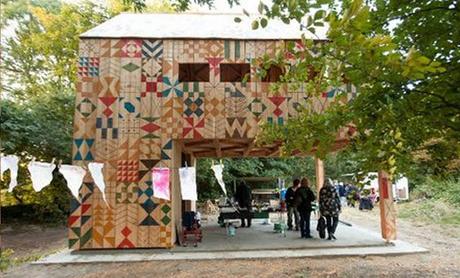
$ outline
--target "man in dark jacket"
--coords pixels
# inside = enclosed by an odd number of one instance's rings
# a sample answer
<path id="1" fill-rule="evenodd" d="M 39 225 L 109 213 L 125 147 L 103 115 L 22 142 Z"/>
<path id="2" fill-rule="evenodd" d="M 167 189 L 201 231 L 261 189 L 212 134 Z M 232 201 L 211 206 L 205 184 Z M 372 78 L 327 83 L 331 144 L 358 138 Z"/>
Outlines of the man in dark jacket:
<path id="1" fill-rule="evenodd" d="M 287 226 L 288 224 L 288 230 L 292 230 L 293 226 L 292 221 L 292 217 L 294 214 L 295 224 L 295 228 L 298 232 L 299 215 L 296 207 L 294 203 L 295 199 L 295 193 L 298 188 L 300 184 L 300 180 L 296 178 L 293 182 L 293 186 L 292 186 L 287 189 L 285 199 L 286 199 L 287 213 L 288 217 L 287 222 L 288 220 Z"/>
<path id="2" fill-rule="evenodd" d="M 296 190 L 295 197 L 295 202 L 298 211 L 300 215 L 300 220 L 299 224 L 301 232 L 301 238 L 313 238 L 310 234 L 310 219 L 312 208 L 312 203 L 315 199 L 315 196 L 313 192 L 309 187 L 309 183 L 308 179 L 304 178 L 303 177 L 300 188 Z"/>
<path id="3" fill-rule="evenodd" d="M 246 227 L 245 218 L 247 219 L 247 227 L 251 226 L 252 201 L 252 197 L 251 188 L 243 181 L 241 181 L 237 187 L 236 189 L 235 196 L 234 196 L 236 201 L 238 202 L 238 206 L 243 210 L 240 211 L 241 217 L 241 227 Z"/>

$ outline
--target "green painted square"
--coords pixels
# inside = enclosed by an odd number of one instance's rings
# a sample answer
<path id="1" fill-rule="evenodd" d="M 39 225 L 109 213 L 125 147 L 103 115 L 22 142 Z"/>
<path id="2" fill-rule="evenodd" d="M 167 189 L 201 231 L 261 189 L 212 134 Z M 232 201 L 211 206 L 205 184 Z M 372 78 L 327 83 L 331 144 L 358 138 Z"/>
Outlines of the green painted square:
<path id="1" fill-rule="evenodd" d="M 163 205 L 161 209 L 166 215 L 171 209 L 168 205 Z"/>
<path id="2" fill-rule="evenodd" d="M 161 220 L 164 225 L 168 225 L 170 222 L 171 220 L 166 214 Z"/>

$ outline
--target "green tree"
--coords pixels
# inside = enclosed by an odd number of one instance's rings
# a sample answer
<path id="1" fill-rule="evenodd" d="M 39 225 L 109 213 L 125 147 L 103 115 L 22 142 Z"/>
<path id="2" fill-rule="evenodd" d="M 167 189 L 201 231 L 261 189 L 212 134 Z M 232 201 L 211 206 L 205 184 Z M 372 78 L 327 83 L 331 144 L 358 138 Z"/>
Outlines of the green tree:
<path id="1" fill-rule="evenodd" d="M 2 152 L 21 156 L 19 186 L 13 192 L 13 197 L 5 198 L 6 184 L 2 182 L 2 201 L 2 205 L 17 203 L 24 204 L 37 204 L 38 214 L 49 220 L 63 218 L 68 207 L 70 195 L 61 176 L 56 172 L 52 184 L 38 193 L 33 192 L 26 168 L 26 164 L 33 156 L 40 160 L 62 159 L 64 163 L 71 163 L 71 154 L 74 106 L 78 51 L 79 35 L 122 11 L 130 11 L 130 7 L 122 3 L 122 0 L 111 0 L 108 6 L 102 6 L 89 1 L 73 4 L 67 1 L 35 0 L 3 0 L 1 4 L 1 24 L 2 32 L 14 29 L 12 33 L 2 37 L 1 51 L 2 61 L 0 136 Z M 145 7 L 150 10 L 173 10 L 165 1 L 155 1 Z"/>
<path id="2" fill-rule="evenodd" d="M 441 4 L 436 1 L 405 1 L 401 6 L 401 1 L 367 1 L 368 5 L 356 1 L 344 1 L 338 8 L 336 2 L 329 3 L 328 12 L 319 10 L 307 19 L 306 26 L 309 32 L 314 33 L 316 28 L 328 23 L 328 43 L 315 44 L 310 40 L 302 40 L 306 50 L 297 51 L 291 46 L 284 50 L 295 57 L 295 66 L 287 65 L 283 55 L 263 62 L 283 65 L 287 70 L 283 81 L 307 83 L 313 99 L 331 88 L 336 88 L 345 80 L 357 87 L 358 95 L 346 105 L 336 102 L 326 111 L 319 113 L 313 109 L 305 109 L 297 119 L 290 120 L 285 127 L 267 126 L 260 138 L 263 143 L 281 139 L 284 143 L 285 155 L 296 149 L 307 151 L 315 147 L 317 156 L 324 157 L 331 148 L 338 130 L 351 122 L 358 131 L 347 148 L 355 153 L 354 158 L 365 171 L 383 169 L 393 174 L 397 171 L 407 171 L 413 164 L 413 153 L 424 148 L 431 139 L 441 139 L 440 142 L 449 142 L 457 146 L 449 157 L 458 156 L 459 96 L 454 80 L 459 80 L 458 67 L 458 53 L 451 45 L 459 45 L 458 24 L 458 3 L 446 1 Z M 260 23 L 253 26 L 263 25 L 261 19 L 280 18 L 285 21 L 294 20 L 301 21 L 307 12 L 319 6 L 306 4 L 290 5 L 293 1 L 277 1 L 270 7 L 262 5 Z M 318 73 L 313 79 L 307 75 L 310 66 Z M 394 30 L 384 27 L 394 20 L 398 21 Z M 439 27 L 438 20 L 444 23 Z"/>
<path id="3" fill-rule="evenodd" d="M 27 161 L 34 157 L 40 160 L 62 159 L 64 163 L 71 163 L 71 139 L 74 108 L 74 93 L 76 77 L 76 64 L 79 34 L 107 19 L 109 14 L 101 7 L 86 1 L 80 5 L 67 4 L 57 1 L 44 0 L 34 1 L 2 1 L 2 31 L 12 25 L 14 33 L 2 39 L 2 79 L 1 88 L 2 92 L 0 128 L 1 152 L 19 155 L 21 159 L 18 181 L 19 185 L 13 192 L 13 199 L 1 195 L 2 200 L 10 200 L 9 204 L 2 201 L 2 205 L 15 204 L 35 204 L 35 219 L 48 222 L 63 220 L 68 209 L 70 195 L 62 177 L 55 171 L 52 184 L 38 193 L 33 191 L 26 167 Z M 7 186 L 2 182 L 2 189 Z"/>
<path id="4" fill-rule="evenodd" d="M 289 184 L 294 178 L 307 177 L 314 183 L 314 174 L 315 172 L 313 159 L 310 157 L 291 157 L 289 158 L 226 158 L 221 160 L 224 165 L 224 170 L 223 174 L 224 180 L 229 190 L 232 189 L 233 181 L 243 177 L 263 177 L 280 178 L 285 179 Z M 222 194 L 220 187 L 217 183 L 211 168 L 214 159 L 199 159 L 197 165 L 197 181 L 199 200 L 213 199 L 218 197 Z M 221 163 L 216 161 L 214 163 Z"/>

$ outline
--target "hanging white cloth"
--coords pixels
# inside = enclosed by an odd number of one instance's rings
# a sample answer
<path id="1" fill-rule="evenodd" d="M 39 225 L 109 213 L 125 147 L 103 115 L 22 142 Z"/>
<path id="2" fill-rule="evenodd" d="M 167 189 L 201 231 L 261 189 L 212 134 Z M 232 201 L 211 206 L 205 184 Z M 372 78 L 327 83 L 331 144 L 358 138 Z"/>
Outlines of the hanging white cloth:
<path id="1" fill-rule="evenodd" d="M 105 189 L 106 187 L 102 170 L 104 166 L 104 163 L 103 163 L 92 162 L 88 164 L 88 168 L 95 183 L 98 187 L 102 194 L 105 203 L 107 204 L 107 202 L 105 194 Z"/>
<path id="2" fill-rule="evenodd" d="M 224 165 L 222 164 L 217 164 L 219 165 L 214 165 L 210 168 L 214 171 L 214 174 L 225 195 L 227 195 L 227 190 L 226 192 L 225 184 L 223 180 L 223 171 Z"/>
<path id="3" fill-rule="evenodd" d="M 67 185 L 74 197 L 78 200 L 79 198 L 79 190 L 83 182 L 83 180 L 86 174 L 86 172 L 83 168 L 79 166 L 69 165 L 61 165 L 59 168 L 59 172 L 63 175 L 67 183 Z"/>
<path id="4" fill-rule="evenodd" d="M 50 184 L 53 178 L 53 171 L 56 167 L 57 166 L 53 163 L 49 163 L 37 162 L 33 161 L 28 164 L 28 169 L 31 175 L 32 185 L 34 189 L 36 192 L 40 191 L 45 187 Z"/>
<path id="5" fill-rule="evenodd" d="M 184 168 L 179 168 L 179 175 L 181 187 L 182 200 L 189 200 L 196 201 L 197 199 L 197 194 L 196 175 L 196 171 L 195 167 L 182 167 Z"/>
<path id="6" fill-rule="evenodd" d="M 152 171 L 153 192 L 153 196 L 157 198 L 165 199 L 166 200 L 170 200 L 170 188 L 169 184 L 170 176 L 170 169 L 168 168 L 153 168 Z"/>
<path id="7" fill-rule="evenodd" d="M 0 176 L 2 176 L 5 171 L 10 170 L 10 181 L 9 185 L 8 192 L 12 192 L 13 188 L 17 186 L 17 182 L 18 166 L 19 159 L 17 156 L 13 155 L 9 155 L 5 156 L 1 156 L 0 165 Z"/>

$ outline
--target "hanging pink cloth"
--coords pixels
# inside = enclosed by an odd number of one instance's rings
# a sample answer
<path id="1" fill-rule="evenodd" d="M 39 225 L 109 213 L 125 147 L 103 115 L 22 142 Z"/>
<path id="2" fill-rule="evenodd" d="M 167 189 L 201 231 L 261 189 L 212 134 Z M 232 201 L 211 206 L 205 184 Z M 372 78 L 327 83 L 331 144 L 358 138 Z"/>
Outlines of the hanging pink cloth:
<path id="1" fill-rule="evenodd" d="M 170 189 L 169 185 L 170 175 L 170 169 L 168 168 L 153 168 L 152 170 L 153 192 L 153 196 L 157 198 L 165 199 L 166 200 L 170 200 Z"/>

